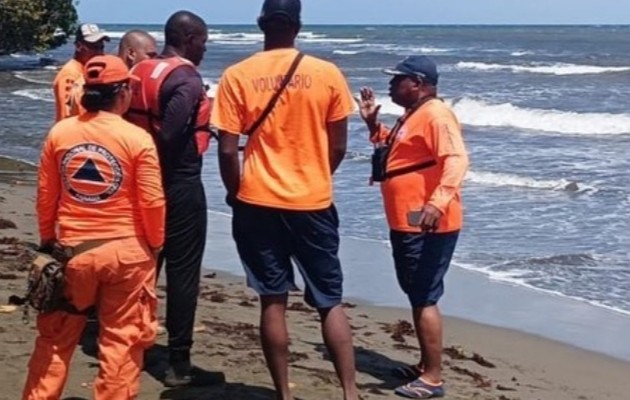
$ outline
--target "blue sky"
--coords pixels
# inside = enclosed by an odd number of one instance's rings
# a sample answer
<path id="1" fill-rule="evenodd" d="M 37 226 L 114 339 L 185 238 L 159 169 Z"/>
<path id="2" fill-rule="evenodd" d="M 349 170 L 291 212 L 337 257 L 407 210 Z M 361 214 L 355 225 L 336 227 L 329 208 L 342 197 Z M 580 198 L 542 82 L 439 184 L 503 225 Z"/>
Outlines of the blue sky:
<path id="1" fill-rule="evenodd" d="M 305 24 L 375 24 L 379 23 L 392 24 L 400 23 L 412 24 L 630 24 L 630 1 L 626 0 L 406 0 L 303 0 L 303 20 Z M 187 9 L 199 14 L 210 24 L 247 24 L 254 23 L 263 0 L 80 0 L 78 9 L 81 21 L 107 23 L 163 23 L 172 12 L 181 9 Z"/>

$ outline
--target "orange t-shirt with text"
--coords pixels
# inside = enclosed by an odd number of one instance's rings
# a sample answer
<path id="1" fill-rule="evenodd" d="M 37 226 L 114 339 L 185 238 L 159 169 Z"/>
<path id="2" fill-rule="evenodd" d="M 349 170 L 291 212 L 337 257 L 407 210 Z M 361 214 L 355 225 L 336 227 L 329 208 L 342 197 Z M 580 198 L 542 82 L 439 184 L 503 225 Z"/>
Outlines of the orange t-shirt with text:
<path id="1" fill-rule="evenodd" d="M 83 65 L 75 59 L 70 59 L 61 69 L 57 74 L 53 83 L 53 87 L 56 111 L 55 118 L 56 122 L 68 117 L 82 114 L 86 111 L 80 104 L 81 97 L 83 92 L 84 77 L 83 76 Z"/>
<path id="2" fill-rule="evenodd" d="M 381 183 L 381 187 L 388 224 L 392 230 L 407 232 L 417 232 L 421 229 L 408 225 L 407 212 L 420 210 L 425 204 L 431 204 L 443 213 L 437 232 L 451 232 L 461 229 L 463 217 L 460 191 L 469 163 L 459 121 L 449 107 L 439 99 L 431 99 L 408 117 L 393 139 L 386 169 L 389 172 L 435 160 L 434 166 L 392 177 Z M 373 142 L 385 143 L 388 139 L 390 132 L 381 125 L 380 131 L 372 138 Z"/>
<path id="3" fill-rule="evenodd" d="M 342 72 L 334 64 L 309 56 L 304 56 L 293 77 L 271 112 L 259 128 L 249 139 L 245 149 L 241 181 L 238 198 L 245 202 L 268 207 L 295 210 L 317 210 L 329 207 L 332 201 L 332 182 L 326 124 L 347 118 L 354 110 L 354 101 Z M 240 134 L 247 131 L 260 116 L 274 94 L 298 53 L 297 49 L 280 49 L 260 52 L 227 69 L 220 80 L 213 106 L 211 125 L 233 134 Z"/>
<path id="4" fill-rule="evenodd" d="M 45 240 L 57 238 L 63 245 L 75 245 L 86 240 L 143 237 L 152 248 L 160 247 L 164 242 L 165 204 L 159 162 L 155 145 L 149 133 L 125 121 L 118 115 L 106 112 L 98 112 L 65 119 L 54 125 L 44 142 L 39 169 L 37 199 L 37 208 L 40 236 Z"/>

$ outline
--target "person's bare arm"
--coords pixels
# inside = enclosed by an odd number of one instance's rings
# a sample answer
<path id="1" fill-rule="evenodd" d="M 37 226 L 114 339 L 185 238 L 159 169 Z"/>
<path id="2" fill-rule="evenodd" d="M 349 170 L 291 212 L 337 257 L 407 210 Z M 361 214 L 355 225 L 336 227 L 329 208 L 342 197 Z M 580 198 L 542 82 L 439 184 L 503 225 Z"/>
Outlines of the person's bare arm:
<path id="1" fill-rule="evenodd" d="M 342 120 L 327 123 L 327 131 L 329 147 L 329 158 L 331 175 L 333 175 L 343 160 L 345 156 L 347 148 L 348 130 L 348 119 L 346 118 L 340 119 Z"/>
<path id="2" fill-rule="evenodd" d="M 239 135 L 225 131 L 219 129 L 219 147 L 218 151 L 220 172 L 222 180 L 227 192 L 226 202 L 230 205 L 233 205 L 239 190 L 240 182 L 240 163 L 238 153 Z"/>

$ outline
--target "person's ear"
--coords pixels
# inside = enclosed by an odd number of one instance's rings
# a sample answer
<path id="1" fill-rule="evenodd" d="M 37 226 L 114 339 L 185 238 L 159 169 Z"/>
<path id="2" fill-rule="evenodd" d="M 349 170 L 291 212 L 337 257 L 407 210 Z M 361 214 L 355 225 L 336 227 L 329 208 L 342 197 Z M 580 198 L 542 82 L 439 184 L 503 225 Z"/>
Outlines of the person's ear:
<path id="1" fill-rule="evenodd" d="M 127 112 L 131 104 L 132 94 L 132 89 L 129 85 L 131 83 L 127 83 L 125 88 L 120 91 L 119 94 L 120 107 L 121 107 L 123 113 Z"/>
<path id="2" fill-rule="evenodd" d="M 190 48 L 193 38 L 194 35 L 190 34 L 185 34 L 183 37 L 182 43 L 184 47 L 185 50 Z"/>
<path id="3" fill-rule="evenodd" d="M 296 36 L 298 35 L 301 30 L 302 26 L 301 20 L 300 23 L 299 21 L 296 27 Z"/>

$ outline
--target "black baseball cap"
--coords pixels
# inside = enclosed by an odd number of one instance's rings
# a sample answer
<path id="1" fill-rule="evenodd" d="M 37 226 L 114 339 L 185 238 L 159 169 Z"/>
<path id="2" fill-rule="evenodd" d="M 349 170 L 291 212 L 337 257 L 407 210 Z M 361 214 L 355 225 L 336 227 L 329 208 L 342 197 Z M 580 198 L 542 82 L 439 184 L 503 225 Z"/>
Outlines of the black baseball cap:
<path id="1" fill-rule="evenodd" d="M 291 23 L 300 24 L 301 20 L 300 16 L 301 12 L 301 0 L 265 0 L 263 4 L 260 16 L 260 21 L 263 22 L 273 17 L 280 16 L 287 18 Z"/>
<path id="2" fill-rule="evenodd" d="M 401 61 L 393 68 L 383 70 L 384 73 L 390 75 L 401 75 L 417 77 L 428 83 L 437 86 L 439 75 L 436 64 L 429 58 L 421 55 L 422 56 L 410 56 Z"/>

